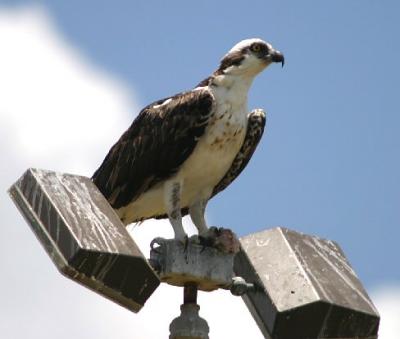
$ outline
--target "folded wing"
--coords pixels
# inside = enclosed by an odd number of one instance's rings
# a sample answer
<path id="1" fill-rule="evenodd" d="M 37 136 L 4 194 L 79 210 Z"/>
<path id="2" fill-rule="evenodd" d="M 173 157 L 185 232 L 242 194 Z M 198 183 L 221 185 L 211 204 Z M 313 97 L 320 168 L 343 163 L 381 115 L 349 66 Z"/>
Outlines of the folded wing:
<path id="1" fill-rule="evenodd" d="M 122 207 L 137 199 L 142 193 L 148 190 L 158 183 L 174 175 L 182 164 L 191 154 L 198 140 L 203 134 L 213 110 L 213 96 L 206 90 L 195 90 L 176 95 L 156 102 L 144 108 L 128 129 L 111 149 L 101 165 L 92 176 L 93 181 L 115 209 Z"/>

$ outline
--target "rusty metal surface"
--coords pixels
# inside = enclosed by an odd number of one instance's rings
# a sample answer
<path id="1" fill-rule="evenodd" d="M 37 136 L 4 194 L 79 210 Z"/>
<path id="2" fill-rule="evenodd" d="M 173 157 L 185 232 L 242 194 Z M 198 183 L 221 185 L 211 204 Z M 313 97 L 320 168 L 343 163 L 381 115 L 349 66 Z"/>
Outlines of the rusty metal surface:
<path id="1" fill-rule="evenodd" d="M 259 287 L 254 291 L 248 292 L 243 298 L 249 309 L 266 338 L 288 339 L 317 338 L 377 338 L 379 323 L 379 315 L 351 266 L 339 246 L 334 242 L 303 234 L 283 228 L 276 228 L 247 236 L 240 239 L 243 251 L 238 254 L 235 260 L 235 273 L 245 278 L 247 282 L 253 282 Z"/>
<path id="2" fill-rule="evenodd" d="M 9 190 L 11 197 L 44 247 L 56 266 L 63 274 L 81 284 L 135 312 L 139 311 L 149 297 L 158 286 L 160 281 L 140 251 L 111 207 L 92 182 L 86 177 L 30 168 Z"/>

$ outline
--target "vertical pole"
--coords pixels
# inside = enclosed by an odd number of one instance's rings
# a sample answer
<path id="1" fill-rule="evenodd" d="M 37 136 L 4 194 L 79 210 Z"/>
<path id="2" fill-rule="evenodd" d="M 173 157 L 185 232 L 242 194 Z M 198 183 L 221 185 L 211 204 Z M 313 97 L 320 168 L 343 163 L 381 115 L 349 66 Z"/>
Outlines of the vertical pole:
<path id="1" fill-rule="evenodd" d="M 198 289 L 196 284 L 192 283 L 186 283 L 184 286 L 184 304 L 193 303 L 193 304 L 197 304 L 197 295 Z"/>
<path id="2" fill-rule="evenodd" d="M 197 295 L 198 289 L 196 284 L 192 283 L 187 283 L 184 287 L 184 302 L 181 306 L 181 315 L 173 320 L 170 325 L 170 339 L 178 339 L 182 338 L 189 339 L 209 339 L 208 332 L 209 334 L 209 327 L 207 323 L 204 319 L 199 316 L 199 311 L 200 307 L 197 303 Z"/>

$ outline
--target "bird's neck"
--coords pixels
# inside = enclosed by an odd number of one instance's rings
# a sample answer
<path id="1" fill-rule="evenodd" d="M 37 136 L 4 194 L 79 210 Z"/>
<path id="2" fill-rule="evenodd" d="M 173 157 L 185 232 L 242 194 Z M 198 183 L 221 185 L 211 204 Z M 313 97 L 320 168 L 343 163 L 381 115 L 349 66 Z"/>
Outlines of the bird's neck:
<path id="1" fill-rule="evenodd" d="M 232 106 L 243 105 L 245 109 L 247 105 L 247 95 L 253 81 L 254 76 L 233 74 L 223 74 L 214 76 L 211 82 L 211 87 L 216 95 L 220 97 L 224 97 L 226 101 L 229 101 Z"/>

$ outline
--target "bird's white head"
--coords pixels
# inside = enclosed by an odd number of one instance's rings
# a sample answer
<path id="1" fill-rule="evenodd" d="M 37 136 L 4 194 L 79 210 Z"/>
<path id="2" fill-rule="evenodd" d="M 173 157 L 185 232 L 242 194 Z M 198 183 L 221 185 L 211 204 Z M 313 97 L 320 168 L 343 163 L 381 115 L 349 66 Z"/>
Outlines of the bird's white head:
<path id="1" fill-rule="evenodd" d="M 217 73 L 227 75 L 240 75 L 253 77 L 259 73 L 272 63 L 276 62 L 284 64 L 284 57 L 282 53 L 272 47 L 272 45 L 258 38 L 253 38 L 240 41 L 234 46 L 232 48 L 222 59 Z"/>

